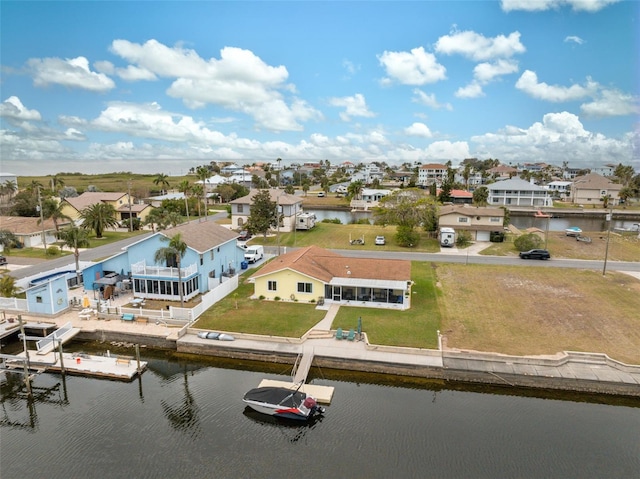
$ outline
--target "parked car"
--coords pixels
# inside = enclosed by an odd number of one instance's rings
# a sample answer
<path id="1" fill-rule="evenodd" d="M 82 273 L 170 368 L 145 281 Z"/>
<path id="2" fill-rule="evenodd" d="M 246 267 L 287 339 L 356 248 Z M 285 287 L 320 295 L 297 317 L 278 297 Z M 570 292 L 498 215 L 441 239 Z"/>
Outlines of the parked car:
<path id="1" fill-rule="evenodd" d="M 325 195 L 324 191 L 320 191 L 317 196 L 320 198 L 321 197 L 325 197 Z"/>
<path id="2" fill-rule="evenodd" d="M 544 249 L 532 249 L 527 251 L 521 252 L 519 254 L 520 258 L 525 259 L 538 259 L 543 260 L 550 259 L 550 254 L 548 250 Z"/>
<path id="3" fill-rule="evenodd" d="M 0 256 L 0 265 L 6 265 L 8 262 L 5 256 Z"/>
<path id="4" fill-rule="evenodd" d="M 386 242 L 385 237 L 380 235 L 381 236 L 376 236 L 375 241 L 375 245 L 385 245 Z"/>
<path id="5" fill-rule="evenodd" d="M 242 241 L 246 241 L 250 239 L 251 238 L 251 234 L 246 230 L 242 230 L 239 234 L 238 240 Z"/>

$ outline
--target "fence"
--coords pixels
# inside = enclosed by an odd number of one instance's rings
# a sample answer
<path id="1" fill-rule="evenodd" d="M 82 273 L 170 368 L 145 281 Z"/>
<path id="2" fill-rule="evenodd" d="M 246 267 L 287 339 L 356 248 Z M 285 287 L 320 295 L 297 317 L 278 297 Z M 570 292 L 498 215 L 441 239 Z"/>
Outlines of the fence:
<path id="1" fill-rule="evenodd" d="M 26 299 L 8 298 L 2 297 L 0 300 L 0 309 L 5 310 L 28 311 L 28 304 Z"/>
<path id="2" fill-rule="evenodd" d="M 65 334 L 73 329 L 72 323 L 69 322 L 64 325 L 46 337 L 36 342 L 36 346 L 38 351 L 40 351 L 55 341 L 63 337 Z M 55 343 L 53 346 L 55 347 Z"/>

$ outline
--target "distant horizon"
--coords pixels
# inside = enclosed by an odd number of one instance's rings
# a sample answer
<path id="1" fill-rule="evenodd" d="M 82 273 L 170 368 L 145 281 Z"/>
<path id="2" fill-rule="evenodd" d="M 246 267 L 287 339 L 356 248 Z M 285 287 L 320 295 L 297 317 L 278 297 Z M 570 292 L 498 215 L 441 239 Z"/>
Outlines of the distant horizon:
<path id="1" fill-rule="evenodd" d="M 138 174 L 167 173 L 180 177 L 192 167 L 212 161 L 265 162 L 343 161 L 400 163 L 420 161 L 460 164 L 465 158 L 498 159 L 504 164 L 543 162 L 560 166 L 566 160 L 575 168 L 595 168 L 605 163 L 626 164 L 640 172 L 640 2 L 619 0 L 381 1 L 330 2 L 322 1 L 97 2 L 52 0 L 43 2 L 3 1 L 0 22 L 1 63 L 0 76 L 0 169 L 24 176 L 49 175 L 61 172 L 100 173 L 127 171 Z"/>

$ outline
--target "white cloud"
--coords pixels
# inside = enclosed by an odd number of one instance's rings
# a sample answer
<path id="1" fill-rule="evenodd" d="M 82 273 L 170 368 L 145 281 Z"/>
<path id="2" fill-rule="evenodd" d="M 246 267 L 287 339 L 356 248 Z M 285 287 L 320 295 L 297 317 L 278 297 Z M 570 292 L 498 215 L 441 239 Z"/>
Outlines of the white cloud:
<path id="1" fill-rule="evenodd" d="M 27 64 L 33 76 L 35 86 L 46 86 L 50 84 L 56 84 L 72 88 L 78 88 L 98 92 L 105 92 L 115 88 L 115 83 L 108 76 L 103 73 L 98 73 L 90 71 L 88 59 L 82 56 L 72 59 L 49 58 L 37 59 L 32 58 L 28 60 Z"/>
<path id="2" fill-rule="evenodd" d="M 581 110 L 586 116 L 593 117 L 599 117 L 622 116 L 627 115 L 640 114 L 640 98 L 620 92 L 616 90 L 602 90 L 598 99 L 591 102 L 581 105 Z"/>
<path id="3" fill-rule="evenodd" d="M 460 87 L 455 93 L 455 96 L 459 98 L 476 98 L 481 97 L 485 95 L 480 84 L 474 81 L 464 87 Z"/>
<path id="4" fill-rule="evenodd" d="M 507 36 L 501 35 L 492 38 L 488 38 L 482 35 L 472 31 L 452 32 L 454 33 L 440 37 L 435 44 L 435 49 L 438 53 L 450 55 L 455 54 L 459 54 L 475 61 L 484 61 L 496 58 L 509 58 L 516 54 L 524 53 L 526 49 L 520 41 L 520 33 L 516 31 Z"/>
<path id="5" fill-rule="evenodd" d="M 36 110 L 29 110 L 24 106 L 19 98 L 15 96 L 12 96 L 0 104 L 0 116 L 10 120 L 27 121 L 41 121 L 41 114 Z"/>
<path id="6" fill-rule="evenodd" d="M 330 98 L 329 103 L 333 106 L 340 107 L 344 107 L 346 110 L 340 113 L 340 118 L 344 121 L 349 121 L 353 117 L 373 117 L 376 115 L 369 110 L 366 104 L 366 101 L 363 95 L 358 93 L 353 96 L 337 98 Z"/>
<path id="7" fill-rule="evenodd" d="M 120 68 L 116 69 L 117 75 L 124 80 L 129 81 L 138 81 L 143 80 L 152 81 L 157 79 L 156 75 L 152 72 L 146 69 L 131 65 L 129 65 L 125 68 Z"/>
<path id="8" fill-rule="evenodd" d="M 413 91 L 414 96 L 412 98 L 412 102 L 424 105 L 430 107 L 434 109 L 445 109 L 450 111 L 454 109 L 450 103 L 440 104 L 436 99 L 435 94 L 427 94 L 416 87 Z"/>
<path id="9" fill-rule="evenodd" d="M 629 135 L 621 139 L 608 138 L 602 134 L 587 131 L 576 115 L 564 111 L 559 113 L 550 113 L 543 116 L 542 122 L 537 122 L 527 128 L 508 126 L 501 131 L 472 137 L 471 141 L 477 144 L 476 155 L 497 158 L 504 162 L 520 162 L 542 159 L 547 163 L 560 164 L 568 159 L 579 159 L 585 166 L 602 164 L 602 157 L 613 163 L 628 163 L 632 155 L 632 139 Z"/>
<path id="10" fill-rule="evenodd" d="M 543 82 L 539 83 L 536 73 L 527 69 L 518 80 L 515 86 L 534 98 L 540 99 L 553 102 L 562 102 L 578 100 L 594 95 L 598 88 L 598 84 L 590 79 L 588 79 L 587 84 L 583 86 L 575 84 L 567 87 L 552 85 Z"/>
<path id="11" fill-rule="evenodd" d="M 414 122 L 411 126 L 407 127 L 404 131 L 406 135 L 426 138 L 429 138 L 433 136 L 428 126 L 423 123 L 419 122 Z"/>
<path id="12" fill-rule="evenodd" d="M 558 9 L 564 6 L 570 6 L 575 11 L 596 12 L 609 5 L 617 2 L 620 0 L 501 0 L 502 9 L 507 12 L 520 10 L 533 12 L 538 11 L 544 11 L 550 9 Z"/>
<path id="13" fill-rule="evenodd" d="M 474 78 L 482 83 L 486 83 L 492 81 L 497 77 L 518 72 L 518 64 L 516 61 L 501 59 L 492 63 L 485 62 L 478 64 L 474 69 Z"/>
<path id="14" fill-rule="evenodd" d="M 389 83 L 393 81 L 408 85 L 422 85 L 435 82 L 446 79 L 446 68 L 442 65 L 438 63 L 434 55 L 425 51 L 423 47 L 413 48 L 410 52 L 394 52 L 384 51 L 378 58 L 379 62 L 385 69 L 388 77 L 383 79 L 383 83 Z"/>
<path id="15" fill-rule="evenodd" d="M 213 58 L 206 60 L 200 57 L 196 51 L 179 47 L 169 47 L 151 39 L 142 45 L 123 40 L 114 40 L 110 51 L 133 64 L 126 70 L 117 70 L 118 74 L 125 75 L 128 80 L 153 79 L 157 76 L 175 79 L 167 91 L 168 95 L 181 99 L 189 108 L 201 108 L 210 103 L 234 111 L 245 113 L 253 118 L 259 128 L 280 131 L 302 131 L 301 122 L 322 118 L 321 113 L 302 100 L 295 98 L 288 99 L 284 96 L 295 91 L 295 86 L 286 83 L 289 71 L 282 65 L 276 67 L 268 65 L 251 51 L 234 47 L 225 47 L 220 52 L 220 59 Z"/>
<path id="16" fill-rule="evenodd" d="M 572 42 L 581 45 L 584 43 L 584 40 L 581 38 L 577 36 L 572 36 L 574 35 L 565 37 L 564 42 Z"/>
<path id="17" fill-rule="evenodd" d="M 345 59 L 344 59 L 342 63 L 343 68 L 345 69 L 349 77 L 353 76 L 356 73 L 360 70 L 360 66 L 359 65 L 355 65 L 352 61 Z"/>

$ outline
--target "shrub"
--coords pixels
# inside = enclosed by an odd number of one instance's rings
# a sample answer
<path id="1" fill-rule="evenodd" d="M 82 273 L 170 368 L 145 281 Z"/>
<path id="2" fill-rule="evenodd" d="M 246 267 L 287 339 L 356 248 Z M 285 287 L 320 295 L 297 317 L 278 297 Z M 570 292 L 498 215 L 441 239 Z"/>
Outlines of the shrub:
<path id="1" fill-rule="evenodd" d="M 264 295 L 260 295 L 259 298 L 259 300 L 264 300 L 265 298 L 265 296 Z"/>
<path id="2" fill-rule="evenodd" d="M 459 247 L 466 247 L 470 245 L 471 243 L 471 234 L 467 231 L 459 231 L 457 237 L 456 241 L 456 245 Z"/>
<path id="3" fill-rule="evenodd" d="M 46 255 L 51 256 L 56 256 L 60 254 L 60 249 L 58 246 L 52 245 L 53 246 L 49 246 L 46 251 Z"/>
<path id="4" fill-rule="evenodd" d="M 279 301 L 282 299 L 278 296 L 275 296 L 274 299 L 274 301 Z"/>
<path id="5" fill-rule="evenodd" d="M 517 250 L 521 252 L 536 248 L 539 248 L 542 244 L 542 239 L 538 235 L 533 233 L 530 233 L 519 236 L 514 242 L 514 245 Z"/>
<path id="6" fill-rule="evenodd" d="M 330 218 L 326 218 L 321 221 L 323 223 L 341 224 L 341 220 L 339 218 L 335 218 L 329 219 Z"/>
<path id="7" fill-rule="evenodd" d="M 407 247 L 411 247 L 416 246 L 418 242 L 420 237 L 419 233 L 413 230 L 413 228 L 406 226 L 397 226 L 397 232 L 395 236 L 397 244 L 401 246 Z"/>

